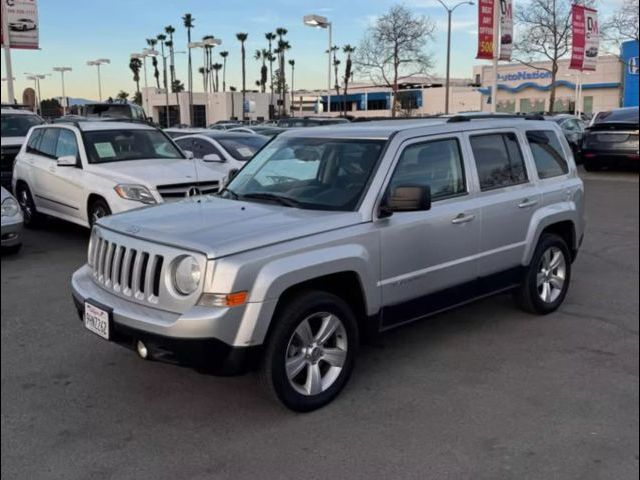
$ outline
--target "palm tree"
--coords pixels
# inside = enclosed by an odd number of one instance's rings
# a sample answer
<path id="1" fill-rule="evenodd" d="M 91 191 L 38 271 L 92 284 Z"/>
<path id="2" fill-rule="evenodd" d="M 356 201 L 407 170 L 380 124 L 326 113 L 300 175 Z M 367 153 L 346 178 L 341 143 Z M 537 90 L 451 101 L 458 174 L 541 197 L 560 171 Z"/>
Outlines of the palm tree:
<path id="1" fill-rule="evenodd" d="M 157 88 L 160 89 L 159 74 L 157 56 L 156 58 L 155 54 L 152 58 L 152 63 L 154 70 L 154 76 L 156 80 Z M 146 41 L 147 45 L 153 50 L 155 47 L 157 43 L 157 39 L 155 38 L 147 38 Z"/>
<path id="2" fill-rule="evenodd" d="M 158 36 L 157 34 L 157 39 L 160 44 L 161 50 L 161 54 L 163 61 L 163 85 L 165 89 L 165 91 L 168 87 L 168 83 L 166 66 L 165 47 L 165 42 L 167 38 L 165 34 L 159 34 Z"/>
<path id="3" fill-rule="evenodd" d="M 344 94 L 343 101 L 344 115 L 346 118 L 347 112 L 347 101 L 348 85 L 349 81 L 353 74 L 352 69 L 352 62 L 351 55 L 355 50 L 355 48 L 348 44 L 343 47 L 343 51 L 346 55 L 345 75 L 343 79 L 344 83 Z"/>
<path id="4" fill-rule="evenodd" d="M 244 119 L 244 109 L 246 94 L 246 59 L 245 42 L 248 37 L 248 33 L 241 33 L 236 33 L 236 38 L 240 41 L 241 45 L 241 50 L 242 72 L 242 119 Z"/>
<path id="5" fill-rule="evenodd" d="M 213 63 L 212 68 L 215 73 L 215 79 L 213 85 L 213 90 L 216 92 L 220 91 L 219 90 L 219 73 L 220 71 L 223 67 L 223 65 L 219 63 Z"/>
<path id="6" fill-rule="evenodd" d="M 231 105 L 232 109 L 231 118 L 234 118 L 235 116 L 235 95 L 234 95 L 237 90 L 234 86 L 230 86 L 231 96 Z"/>
<path id="7" fill-rule="evenodd" d="M 278 27 L 275 32 L 278 38 L 277 48 L 278 56 L 278 61 L 279 69 L 281 74 L 281 78 L 279 84 L 278 83 L 279 89 L 280 104 L 279 111 L 282 115 L 282 105 L 284 98 L 284 87 L 286 84 L 285 59 L 285 51 L 291 47 L 285 42 L 284 37 L 288 32 L 284 27 Z"/>
<path id="8" fill-rule="evenodd" d="M 191 49 L 192 48 L 188 48 L 188 78 L 189 100 L 189 107 L 190 125 L 194 124 L 193 123 L 193 91 L 192 64 Z M 194 28 L 194 23 L 195 19 L 190 13 L 186 13 L 182 18 L 184 27 L 187 29 L 187 40 L 189 45 L 191 42 L 191 29 Z"/>
<path id="9" fill-rule="evenodd" d="M 294 78 L 295 60 L 291 58 L 288 62 L 291 67 L 291 102 L 290 109 L 293 114 L 294 108 Z"/>
<path id="10" fill-rule="evenodd" d="M 129 63 L 129 67 L 133 74 L 133 79 L 136 85 L 136 94 L 140 94 L 140 71 L 142 67 L 142 61 L 138 58 L 131 58 Z"/>
<path id="11" fill-rule="evenodd" d="M 268 69 L 266 65 L 266 62 L 270 55 L 268 50 L 263 49 L 261 50 L 256 50 L 255 55 L 254 53 L 254 58 L 259 61 L 261 60 L 262 64 L 260 72 L 260 79 L 258 85 L 260 88 L 262 93 L 265 93 L 266 89 L 267 77 L 268 73 Z"/>
<path id="12" fill-rule="evenodd" d="M 165 34 L 169 37 L 165 44 L 169 49 L 169 56 L 170 64 L 169 68 L 170 74 L 170 82 L 172 86 L 176 78 L 175 77 L 175 63 L 174 50 L 173 35 L 175 32 L 175 27 L 169 25 L 164 28 Z"/>
<path id="13" fill-rule="evenodd" d="M 339 96 L 340 92 L 340 87 L 338 77 L 338 70 L 340 63 L 341 65 L 341 60 L 338 59 L 334 57 L 333 63 L 334 69 L 335 83 L 334 87 L 336 90 L 336 95 Z"/>
<path id="14" fill-rule="evenodd" d="M 123 90 L 120 90 L 117 95 L 116 98 L 119 102 L 125 103 L 128 101 L 129 93 Z"/>
<path id="15" fill-rule="evenodd" d="M 226 68 L 227 58 L 230 52 L 226 51 L 222 51 L 221 50 L 220 55 L 223 59 L 223 64 L 222 85 L 222 91 L 225 92 L 226 90 Z"/>
<path id="16" fill-rule="evenodd" d="M 212 56 L 213 45 L 205 45 L 204 49 L 205 51 L 205 65 L 206 79 L 205 84 L 208 86 L 205 88 L 205 92 L 211 91 L 212 78 L 211 74 L 212 70 L 212 65 L 213 61 Z M 202 38 L 203 42 L 207 40 L 213 39 L 215 37 L 212 35 L 207 35 Z"/>
<path id="17" fill-rule="evenodd" d="M 199 67 L 198 70 L 198 74 L 199 72 L 202 76 L 203 78 L 203 88 L 206 89 L 206 71 L 205 67 Z"/>
<path id="18" fill-rule="evenodd" d="M 268 42 L 268 48 L 269 56 L 268 54 L 269 68 L 270 90 L 271 95 L 270 96 L 270 105 L 273 105 L 274 83 L 273 85 L 273 64 L 275 57 L 273 54 L 273 46 L 272 42 L 276 39 L 276 33 L 269 32 L 264 35 Z"/>

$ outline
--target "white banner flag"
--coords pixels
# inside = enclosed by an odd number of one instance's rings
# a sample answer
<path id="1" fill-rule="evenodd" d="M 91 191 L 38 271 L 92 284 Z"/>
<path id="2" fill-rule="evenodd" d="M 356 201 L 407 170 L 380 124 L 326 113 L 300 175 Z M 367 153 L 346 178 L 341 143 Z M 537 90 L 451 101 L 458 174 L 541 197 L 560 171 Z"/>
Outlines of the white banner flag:
<path id="1" fill-rule="evenodd" d="M 588 71 L 592 71 L 596 70 L 597 59 L 599 51 L 599 36 L 598 15 L 596 10 L 585 8 L 584 12 L 585 26 L 585 35 L 584 58 L 582 68 L 582 70 Z"/>
<path id="2" fill-rule="evenodd" d="M 511 59 L 513 48 L 513 4 L 512 0 L 500 0 L 500 30 L 501 34 L 500 39 L 500 53 L 499 60 L 510 61 Z"/>
<path id="3" fill-rule="evenodd" d="M 39 49 L 39 31 L 37 5 L 36 0 L 2 0 L 2 5 L 2 46 L 8 37 L 8 42 L 11 48 L 24 49 Z"/>

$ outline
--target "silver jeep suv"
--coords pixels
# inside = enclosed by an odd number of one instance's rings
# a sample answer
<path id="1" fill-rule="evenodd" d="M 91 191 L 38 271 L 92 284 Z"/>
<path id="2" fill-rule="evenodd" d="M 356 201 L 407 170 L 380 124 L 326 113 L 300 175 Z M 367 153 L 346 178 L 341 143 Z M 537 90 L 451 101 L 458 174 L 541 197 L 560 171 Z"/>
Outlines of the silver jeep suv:
<path id="1" fill-rule="evenodd" d="M 526 312 L 550 314 L 562 304 L 568 289 L 572 263 L 582 242 L 584 193 L 569 146 L 556 123 L 524 119 L 479 119 L 455 118 L 376 122 L 289 131 L 267 144 L 217 196 L 205 196 L 102 218 L 92 232 L 87 263 L 72 276 L 73 297 L 85 327 L 104 338 L 136 349 L 142 358 L 172 358 L 195 366 L 229 373 L 259 367 L 267 387 L 285 406 L 301 412 L 321 407 L 336 397 L 352 375 L 359 339 L 495 293 L 512 291 Z"/>

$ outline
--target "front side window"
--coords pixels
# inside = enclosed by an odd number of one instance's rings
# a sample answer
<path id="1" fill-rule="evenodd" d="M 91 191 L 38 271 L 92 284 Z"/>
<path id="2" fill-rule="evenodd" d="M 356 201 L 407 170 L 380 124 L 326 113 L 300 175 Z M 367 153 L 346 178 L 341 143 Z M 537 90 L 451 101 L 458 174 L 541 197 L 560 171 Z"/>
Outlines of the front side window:
<path id="1" fill-rule="evenodd" d="M 84 133 L 86 151 L 90 163 L 108 163 L 112 162 L 151 159 L 184 159 L 182 152 L 161 132 L 157 130 L 137 129 L 119 129 L 117 130 L 104 130 L 88 131 Z"/>
<path id="2" fill-rule="evenodd" d="M 215 147 L 210 143 L 206 141 L 199 139 L 193 139 L 193 153 L 196 158 L 204 158 L 205 155 L 215 154 L 219 155 L 219 153 Z"/>
<path id="3" fill-rule="evenodd" d="M 222 195 L 226 198 L 235 198 L 243 200 L 271 202 L 293 207 L 324 210 L 351 211 L 356 208 L 376 167 L 385 143 L 384 140 L 325 138 L 277 138 L 258 153 L 236 176 Z"/>
<path id="4" fill-rule="evenodd" d="M 526 135 L 534 158 L 539 178 L 542 179 L 554 177 L 567 174 L 569 170 L 568 165 L 564 156 L 561 144 L 556 134 L 552 131 L 527 131 Z"/>
<path id="5" fill-rule="evenodd" d="M 58 138 L 60 129 L 56 128 L 45 128 L 38 149 L 41 154 L 48 156 L 52 158 L 56 158 L 56 151 Z"/>
<path id="6" fill-rule="evenodd" d="M 430 186 L 432 200 L 436 201 L 466 193 L 466 189 L 462 157 L 459 143 L 457 139 L 444 139 L 408 146 L 402 153 L 390 184 L 390 190 L 400 185 L 411 185 Z"/>
<path id="7" fill-rule="evenodd" d="M 72 131 L 65 129 L 60 129 L 59 136 L 56 151 L 56 157 L 72 156 L 77 158 L 78 154 L 78 149 L 75 135 Z"/>
<path id="8" fill-rule="evenodd" d="M 35 129 L 30 136 L 27 145 L 26 151 L 30 153 L 35 153 L 38 151 L 40 139 L 41 139 L 44 129 L 40 128 L 41 129 Z"/>
<path id="9" fill-rule="evenodd" d="M 25 137 L 31 127 L 45 123 L 39 116 L 27 114 L 7 114 L 3 113 L 1 116 L 0 135 L 2 137 Z"/>
<path id="10" fill-rule="evenodd" d="M 518 143 L 517 136 L 513 133 L 501 133 L 497 134 L 477 135 L 471 137 L 470 141 L 477 168 L 481 190 L 484 191 L 521 184 L 527 182 L 526 167 Z"/>

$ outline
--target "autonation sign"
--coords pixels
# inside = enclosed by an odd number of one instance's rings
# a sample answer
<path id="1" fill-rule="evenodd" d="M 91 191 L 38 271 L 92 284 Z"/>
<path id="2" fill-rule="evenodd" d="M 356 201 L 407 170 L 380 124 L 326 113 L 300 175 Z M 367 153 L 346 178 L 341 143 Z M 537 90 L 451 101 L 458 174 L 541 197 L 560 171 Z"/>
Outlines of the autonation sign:
<path id="1" fill-rule="evenodd" d="M 527 81 L 534 80 L 547 79 L 551 77 L 551 73 L 547 71 L 536 71 L 532 72 L 528 71 L 518 71 L 520 72 L 508 73 L 503 74 L 498 72 L 498 81 Z"/>

